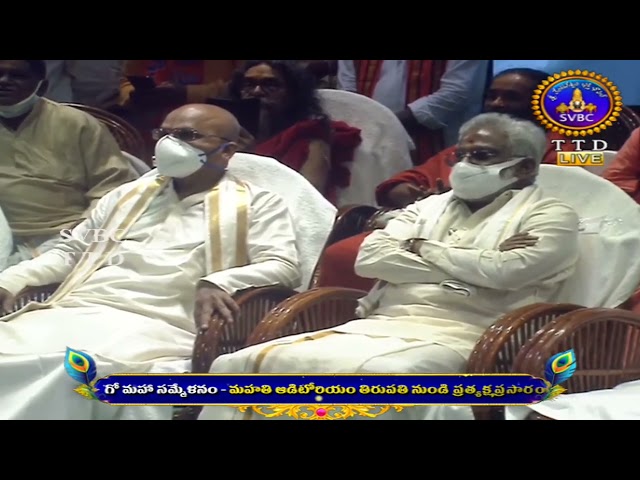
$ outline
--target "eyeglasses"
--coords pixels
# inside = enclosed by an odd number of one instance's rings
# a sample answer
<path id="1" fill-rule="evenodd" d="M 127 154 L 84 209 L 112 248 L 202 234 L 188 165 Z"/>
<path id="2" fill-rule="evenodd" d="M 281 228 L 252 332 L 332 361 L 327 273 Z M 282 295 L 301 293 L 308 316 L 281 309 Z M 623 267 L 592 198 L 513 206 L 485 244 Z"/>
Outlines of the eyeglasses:
<path id="1" fill-rule="evenodd" d="M 152 130 L 152 138 L 156 141 L 164 137 L 169 135 L 185 142 L 190 142 L 205 138 L 209 138 L 214 137 L 229 142 L 229 139 L 216 135 L 206 135 L 201 133 L 194 129 L 182 128 L 184 129 L 170 129 L 158 128 Z"/>
<path id="2" fill-rule="evenodd" d="M 456 151 L 455 156 L 456 160 L 460 161 L 467 157 L 477 161 L 482 162 L 488 161 L 499 156 L 499 153 L 495 151 L 486 149 L 477 149 L 479 150 L 465 151 Z"/>
<path id="3" fill-rule="evenodd" d="M 263 91 L 266 93 L 273 93 L 282 88 L 283 88 L 283 83 L 279 80 L 275 78 L 260 79 L 244 78 L 242 86 L 242 90 L 246 92 L 252 91 L 259 87 Z"/>

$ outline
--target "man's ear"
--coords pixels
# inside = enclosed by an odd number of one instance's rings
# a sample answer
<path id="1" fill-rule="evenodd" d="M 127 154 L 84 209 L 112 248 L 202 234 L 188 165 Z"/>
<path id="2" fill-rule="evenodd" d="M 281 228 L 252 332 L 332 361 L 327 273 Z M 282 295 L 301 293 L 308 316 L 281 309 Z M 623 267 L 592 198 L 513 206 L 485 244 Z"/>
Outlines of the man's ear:
<path id="1" fill-rule="evenodd" d="M 48 89 L 49 84 L 48 80 L 44 79 L 41 83 L 36 93 L 39 96 L 44 96 L 46 93 Z"/>
<path id="2" fill-rule="evenodd" d="M 519 179 L 525 179 L 529 178 L 537 172 L 539 166 L 538 162 L 531 158 L 525 158 L 519 163 L 514 167 L 514 176 Z"/>
<path id="3" fill-rule="evenodd" d="M 227 161 L 229 161 L 234 154 L 238 151 L 239 145 L 234 142 L 229 142 L 225 147 L 222 153 L 223 158 Z"/>

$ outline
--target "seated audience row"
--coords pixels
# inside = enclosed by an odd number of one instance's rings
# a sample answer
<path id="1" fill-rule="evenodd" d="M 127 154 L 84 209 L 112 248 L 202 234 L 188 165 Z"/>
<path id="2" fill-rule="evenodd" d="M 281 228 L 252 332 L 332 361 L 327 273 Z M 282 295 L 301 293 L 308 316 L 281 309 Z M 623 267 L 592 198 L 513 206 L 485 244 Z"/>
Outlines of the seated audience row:
<path id="1" fill-rule="evenodd" d="M 241 321 L 233 295 L 244 289 L 273 285 L 298 287 L 301 279 L 300 252 L 289 207 L 280 195 L 226 172 L 229 161 L 238 150 L 272 157 L 301 174 L 329 200 L 335 201 L 336 188 L 349 184 L 348 164 L 361 139 L 358 127 L 331 121 L 318 102 L 311 78 L 294 63 L 285 61 L 247 61 L 229 82 L 228 95 L 235 99 L 259 98 L 262 108 L 261 128 L 252 137 L 229 112 L 209 104 L 185 105 L 170 113 L 154 131 L 156 170 L 139 179 L 106 128 L 87 114 L 40 97 L 47 87 L 44 60 L 0 60 L 0 140 L 10 161 L 0 202 L 14 247 L 0 275 L 0 303 L 9 312 L 17 295 L 26 287 L 61 284 L 49 301 L 6 316 L 0 327 L 0 369 L 6 369 L 0 400 L 0 418 L 170 418 L 168 408 L 116 408 L 91 404 L 67 389 L 60 366 L 68 344 L 97 358 L 100 374 L 131 372 L 181 372 L 188 368 L 196 332 L 214 319 L 226 322 Z M 545 195 L 535 181 L 540 163 L 556 161 L 549 139 L 558 137 L 535 126 L 528 106 L 532 91 L 547 73 L 518 68 L 495 76 L 485 98 L 484 112 L 461 126 L 458 144 L 377 187 L 380 204 L 400 209 L 386 227 L 335 245 L 326 250 L 320 283 L 371 290 L 359 305 L 359 319 L 335 328 L 279 340 L 220 357 L 211 368 L 214 373 L 364 372 L 369 373 L 461 373 L 476 340 L 497 317 L 523 304 L 552 301 L 576 268 L 578 219 L 573 208 Z M 635 196 L 632 148 L 637 149 L 639 129 L 631 137 L 604 176 Z M 466 417 L 459 409 L 431 407 L 406 410 L 399 418 L 437 419 Z M 236 418 L 235 409 L 207 407 L 200 418 Z M 97 228 L 118 233 L 118 237 L 97 241 L 91 235 Z M 39 380 L 37 389 L 23 379 Z"/>

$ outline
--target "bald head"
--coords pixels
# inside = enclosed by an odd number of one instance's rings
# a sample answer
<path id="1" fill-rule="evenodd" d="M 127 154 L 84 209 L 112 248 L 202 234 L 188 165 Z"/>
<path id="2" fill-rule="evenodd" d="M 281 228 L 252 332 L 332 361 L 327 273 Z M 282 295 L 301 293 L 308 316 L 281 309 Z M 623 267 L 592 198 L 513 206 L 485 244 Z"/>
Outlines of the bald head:
<path id="1" fill-rule="evenodd" d="M 216 106 L 204 104 L 189 104 L 181 107 L 173 111 L 168 115 L 163 123 L 163 128 L 172 129 L 192 129 L 205 136 L 217 136 L 229 141 L 237 141 L 240 134 L 240 126 L 236 118 L 226 110 Z"/>
<path id="2" fill-rule="evenodd" d="M 156 158 L 158 154 L 158 146 L 164 145 L 163 141 L 166 136 L 170 136 L 182 143 L 181 152 L 177 157 L 195 159 L 196 163 L 201 163 L 204 157 L 207 161 L 194 173 L 187 177 L 181 178 L 182 184 L 204 184 L 209 186 L 217 182 L 227 167 L 230 160 L 237 150 L 237 142 L 241 129 L 237 120 L 231 113 L 219 107 L 203 104 L 193 104 L 181 107 L 171 112 L 165 119 L 159 132 L 160 137 L 156 146 Z"/>

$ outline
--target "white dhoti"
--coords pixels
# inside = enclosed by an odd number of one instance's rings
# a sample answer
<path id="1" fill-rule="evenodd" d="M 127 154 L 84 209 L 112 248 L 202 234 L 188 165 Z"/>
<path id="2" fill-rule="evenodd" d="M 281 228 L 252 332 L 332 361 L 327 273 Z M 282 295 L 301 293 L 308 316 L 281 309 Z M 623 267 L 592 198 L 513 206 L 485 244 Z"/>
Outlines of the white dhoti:
<path id="1" fill-rule="evenodd" d="M 535 412 L 546 417 L 556 420 L 640 420 L 640 380 L 622 384 L 612 389 L 594 391 L 575 394 L 561 395 L 550 400 L 526 407 L 507 407 L 506 412 L 506 420 L 524 420 L 530 413 Z"/>
<path id="2" fill-rule="evenodd" d="M 14 321 L 0 324 L 0 410 L 2 418 L 30 420 L 81 419 L 171 419 L 171 407 L 116 407 L 89 400 L 71 391 L 79 385 L 69 377 L 64 368 L 65 351 L 68 347 L 88 353 L 96 360 L 98 378 L 117 373 L 150 373 L 166 371 L 185 372 L 189 370 L 189 359 L 195 335 L 158 320 L 104 306 L 56 308 L 27 312 Z"/>
<path id="3" fill-rule="evenodd" d="M 307 374 L 320 373 L 406 374 L 449 373 L 463 373 L 466 361 L 464 357 L 451 348 L 422 340 L 408 340 L 392 337 L 373 337 L 365 335 L 342 333 L 331 330 L 324 330 L 310 334 L 301 334 L 244 349 L 242 355 L 225 355 L 218 358 L 212 367 L 211 373 L 303 373 Z M 387 412 L 381 419 L 429 420 L 439 418 L 442 414 L 442 409 L 448 409 L 454 417 L 459 407 L 408 407 L 399 412 Z M 232 407 L 207 406 L 203 410 L 200 419 L 205 420 L 264 419 L 256 413 L 242 413 Z M 277 419 L 293 419 L 283 415 Z M 351 417 L 351 419 L 361 419 L 365 417 Z"/>
<path id="4" fill-rule="evenodd" d="M 0 272 L 10 265 L 9 259 L 14 249 L 13 240 L 13 233 L 1 208 L 0 211 Z"/>

